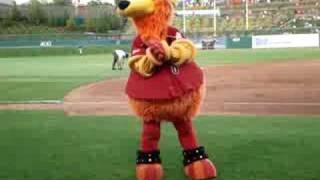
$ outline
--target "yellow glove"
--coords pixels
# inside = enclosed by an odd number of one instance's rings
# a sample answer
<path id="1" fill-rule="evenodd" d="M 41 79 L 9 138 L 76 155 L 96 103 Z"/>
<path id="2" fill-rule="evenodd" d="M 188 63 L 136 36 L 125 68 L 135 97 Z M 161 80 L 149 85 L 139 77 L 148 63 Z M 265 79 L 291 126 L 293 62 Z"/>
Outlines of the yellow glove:
<path id="1" fill-rule="evenodd" d="M 152 54 L 150 48 L 148 48 L 145 55 L 137 55 L 130 58 L 128 63 L 130 68 L 143 76 L 147 77 L 151 76 L 154 72 L 156 68 L 156 66 L 160 66 L 164 63 L 155 58 Z M 170 57 L 170 49 L 168 45 L 165 41 L 162 41 L 161 44 L 163 46 L 165 57 L 164 56 L 164 61 L 168 60 Z"/>
<path id="2" fill-rule="evenodd" d="M 137 72 L 143 76 L 148 77 L 152 75 L 155 69 L 156 65 L 145 55 L 136 55 L 138 56 L 134 56 L 129 59 L 128 64 L 131 69 Z"/>
<path id="3" fill-rule="evenodd" d="M 180 65 L 188 61 L 193 61 L 196 55 L 196 49 L 194 45 L 190 40 L 184 39 L 178 39 L 171 44 L 170 49 L 170 54 L 171 58 L 169 59 L 176 65 Z"/>

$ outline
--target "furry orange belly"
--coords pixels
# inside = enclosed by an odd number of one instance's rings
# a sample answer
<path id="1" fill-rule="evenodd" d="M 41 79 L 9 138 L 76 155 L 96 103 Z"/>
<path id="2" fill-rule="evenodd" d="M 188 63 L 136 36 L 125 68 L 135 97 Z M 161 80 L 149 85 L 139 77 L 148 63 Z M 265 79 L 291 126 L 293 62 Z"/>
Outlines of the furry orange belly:
<path id="1" fill-rule="evenodd" d="M 198 113 L 203 97 L 205 93 L 205 88 L 203 84 L 198 90 L 192 91 L 186 94 L 181 97 L 171 100 L 144 100 L 129 98 L 129 102 L 130 106 L 137 116 L 138 116 L 144 121 L 171 121 L 169 122 L 184 120 L 190 120 Z"/>

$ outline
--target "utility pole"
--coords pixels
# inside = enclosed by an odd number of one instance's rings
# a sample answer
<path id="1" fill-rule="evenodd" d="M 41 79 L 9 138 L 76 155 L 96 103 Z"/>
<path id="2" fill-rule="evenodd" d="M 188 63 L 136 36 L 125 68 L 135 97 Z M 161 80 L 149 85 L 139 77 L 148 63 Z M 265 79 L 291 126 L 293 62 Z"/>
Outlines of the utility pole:
<path id="1" fill-rule="evenodd" d="M 245 14 L 246 18 L 245 16 L 246 19 L 245 22 L 246 26 L 246 30 L 249 30 L 249 13 L 248 8 L 249 10 L 248 5 L 248 0 L 245 0 L 246 4 L 245 7 L 246 7 L 245 11 L 246 15 Z"/>
<path id="2" fill-rule="evenodd" d="M 186 13 L 185 4 L 185 0 L 183 0 L 183 31 L 185 35 L 186 33 Z"/>
<path id="3" fill-rule="evenodd" d="M 214 4 L 214 36 L 215 38 L 217 34 L 216 30 L 217 31 L 216 14 L 217 16 L 216 12 L 217 14 L 216 4 L 216 0 L 214 0 L 213 4 L 214 2 L 213 6 Z"/>

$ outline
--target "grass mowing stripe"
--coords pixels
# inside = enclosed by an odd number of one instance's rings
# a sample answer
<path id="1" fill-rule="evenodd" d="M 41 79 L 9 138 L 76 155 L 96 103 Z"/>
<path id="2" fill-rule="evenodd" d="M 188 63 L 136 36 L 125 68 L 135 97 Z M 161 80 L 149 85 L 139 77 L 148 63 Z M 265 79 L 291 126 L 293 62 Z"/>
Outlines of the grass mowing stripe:
<path id="1" fill-rule="evenodd" d="M 136 118 L 128 116 L 86 117 L 66 117 L 62 111 L 0 111 L 0 119 L 1 123 L 0 130 L 0 179 L 39 180 L 77 180 L 81 179 L 100 180 L 126 180 L 135 178 L 135 153 L 139 146 L 140 122 Z M 319 118 L 303 117 L 285 117 L 243 116 L 201 116 L 194 121 L 201 144 L 207 148 L 209 155 L 217 165 L 219 180 L 253 180 L 262 179 L 266 180 L 319 179 L 320 175 L 320 166 L 315 165 L 320 161 L 318 154 L 320 150 L 320 144 L 316 142 L 320 137 L 319 129 L 320 125 Z M 166 180 L 187 180 L 183 173 L 182 158 L 182 150 L 178 142 L 176 132 L 171 124 L 163 123 L 160 146 Z"/>
<path id="2" fill-rule="evenodd" d="M 0 101 L 19 101 L 42 100 L 46 100 L 50 99 L 57 100 L 63 99 L 64 95 L 73 89 L 78 87 L 83 84 L 89 83 L 104 79 L 126 76 L 128 73 L 128 69 L 121 71 L 112 71 L 111 68 L 112 57 L 109 53 L 105 55 L 83 56 L 79 57 L 75 56 L 62 57 L 64 56 L 52 57 L 14 58 L 0 59 Z"/>
<path id="3" fill-rule="evenodd" d="M 62 104 L 63 102 L 63 100 L 32 100 L 28 101 L 0 101 L 0 104 Z"/>
<path id="4" fill-rule="evenodd" d="M 0 58 L 0 101 L 14 101 L 35 100 L 62 99 L 65 94 L 71 90 L 83 84 L 89 83 L 109 78 L 127 76 L 129 71 L 127 67 L 124 71 L 111 71 L 112 58 L 112 54 L 101 54 L 99 55 L 71 56 L 52 56 L 8 58 Z M 310 59 L 319 59 L 320 55 L 320 48 L 296 48 L 294 49 L 264 49 L 254 50 L 250 49 L 234 50 L 226 50 L 200 51 L 196 59 L 201 66 L 224 64 L 252 63 L 259 62 L 293 60 L 301 59 L 305 60 Z"/>
<path id="5" fill-rule="evenodd" d="M 305 60 L 315 60 L 319 59 L 320 55 L 320 48 L 286 48 L 282 49 L 232 49 L 224 50 L 204 51 L 200 51 L 197 57 L 197 61 L 202 65 L 215 64 L 225 64 L 244 63 L 267 62 L 272 61 Z"/>
<path id="6" fill-rule="evenodd" d="M 25 57 L 46 56 L 55 56 L 59 55 L 64 56 L 70 56 L 79 55 L 79 51 L 77 47 L 52 47 L 48 48 L 38 47 L 36 48 L 0 48 L 0 58 L 17 57 Z M 102 54 L 111 53 L 115 49 L 123 49 L 128 51 L 131 47 L 128 45 L 110 45 L 106 46 L 96 46 L 84 47 L 82 52 L 86 55 L 93 54 Z"/>

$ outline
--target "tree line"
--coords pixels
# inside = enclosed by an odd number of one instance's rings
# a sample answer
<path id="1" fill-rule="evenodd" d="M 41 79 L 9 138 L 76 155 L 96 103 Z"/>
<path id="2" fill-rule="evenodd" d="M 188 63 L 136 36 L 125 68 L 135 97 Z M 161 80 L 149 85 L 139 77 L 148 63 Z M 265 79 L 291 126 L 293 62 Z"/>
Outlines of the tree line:
<path id="1" fill-rule="evenodd" d="M 49 3 L 45 0 L 30 0 L 28 4 L 22 5 L 17 5 L 15 0 L 8 10 L 5 17 L 0 18 L 0 27 L 8 27 L 16 25 L 23 25 L 36 26 L 41 25 L 51 27 L 57 27 L 65 29 L 69 31 L 85 31 L 101 33 L 106 33 L 112 30 L 122 30 L 125 24 L 126 20 L 116 14 L 115 11 L 116 8 L 112 5 L 107 3 L 103 3 L 99 0 L 93 0 L 85 6 L 76 7 L 72 4 L 72 0 L 53 0 L 53 2 Z"/>

